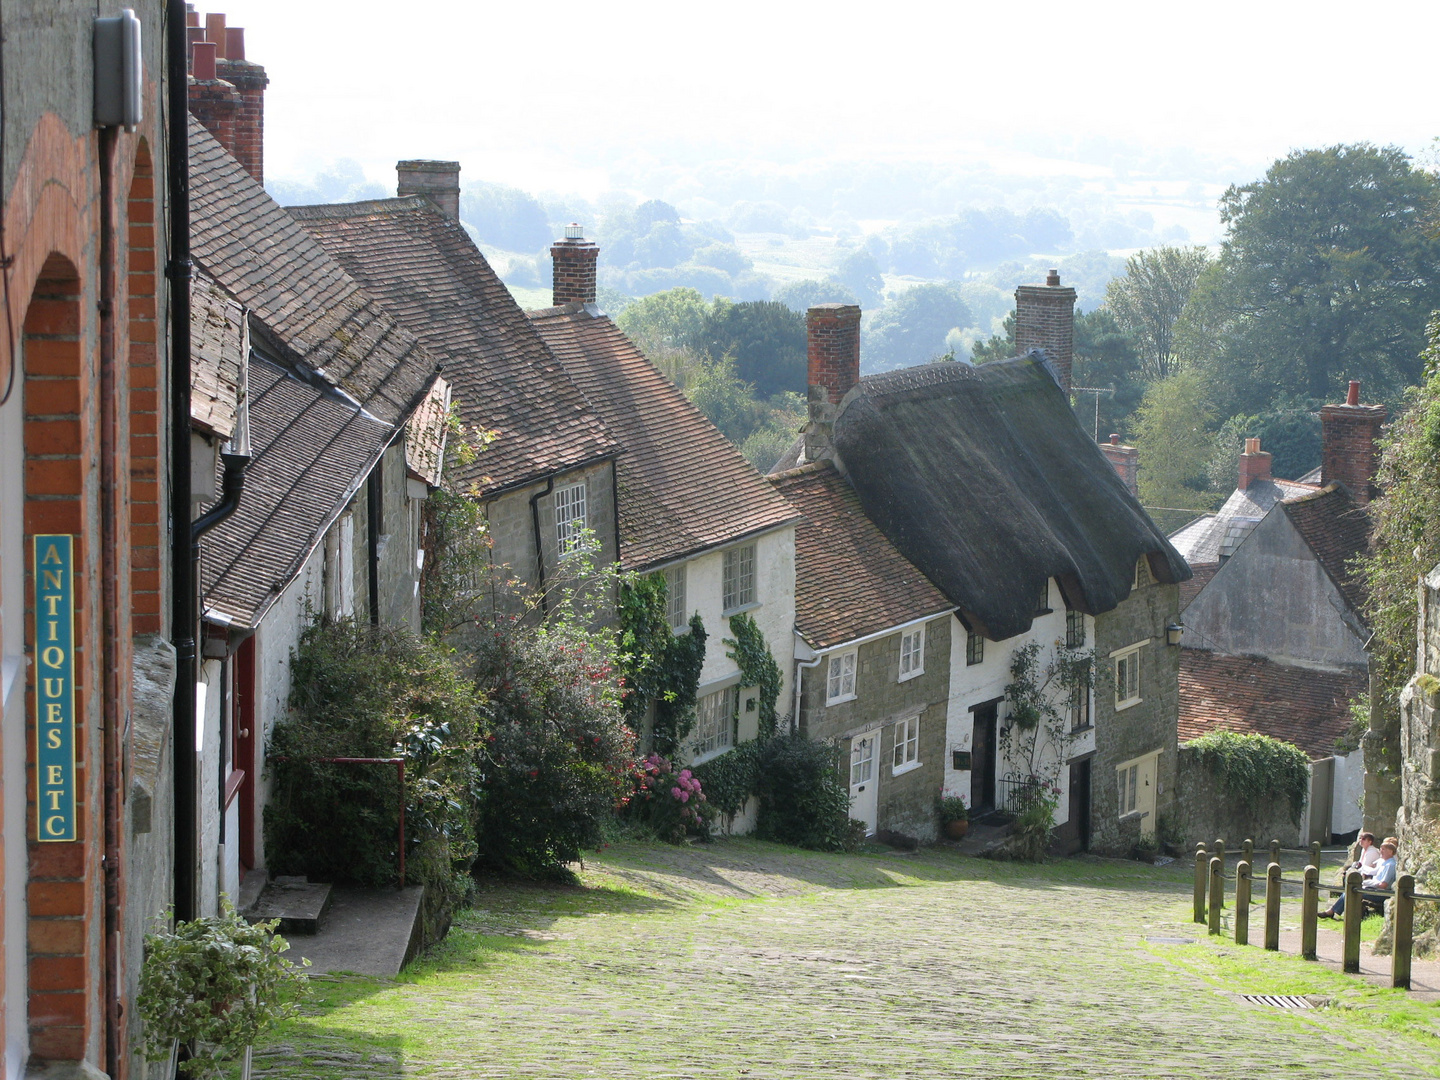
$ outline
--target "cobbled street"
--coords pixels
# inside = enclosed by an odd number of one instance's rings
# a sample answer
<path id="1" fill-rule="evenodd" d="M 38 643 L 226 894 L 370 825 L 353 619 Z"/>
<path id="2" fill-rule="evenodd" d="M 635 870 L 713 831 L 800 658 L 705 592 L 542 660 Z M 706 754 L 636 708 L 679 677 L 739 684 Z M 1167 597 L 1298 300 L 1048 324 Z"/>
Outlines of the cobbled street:
<path id="1" fill-rule="evenodd" d="M 1399 1002 L 1421 1018 L 1400 1030 L 1384 1030 L 1378 989 L 1293 958 L 1208 943 L 1176 944 L 1205 934 L 1190 921 L 1188 868 L 1083 858 L 1030 867 L 990 863 L 945 850 L 848 856 L 817 856 L 747 840 L 684 848 L 629 844 L 610 849 L 583 870 L 581 887 L 502 884 L 486 887 L 440 948 L 395 982 L 320 976 L 315 1002 L 256 1052 L 259 1076 L 329 1080 L 410 1076 L 458 1078 L 687 1077 L 1210 1077 L 1279 1073 L 1311 1077 L 1440 1075 L 1435 1005 Z M 1261 991 L 1202 976 L 1239 952 L 1291 988 Z M 1250 1005 L 1238 992 L 1308 992 L 1330 1006 L 1301 1012 Z"/>

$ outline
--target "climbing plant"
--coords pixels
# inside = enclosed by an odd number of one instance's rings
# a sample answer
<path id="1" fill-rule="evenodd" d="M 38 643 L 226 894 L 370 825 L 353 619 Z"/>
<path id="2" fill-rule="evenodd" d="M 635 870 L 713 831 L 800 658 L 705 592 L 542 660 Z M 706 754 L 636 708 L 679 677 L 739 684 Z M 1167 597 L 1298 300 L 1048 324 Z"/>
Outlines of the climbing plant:
<path id="1" fill-rule="evenodd" d="M 673 756 L 694 725 L 696 696 L 707 636 L 699 613 L 691 617 L 688 633 L 677 635 L 671 629 L 667 614 L 667 588 L 663 574 L 629 575 L 619 583 L 617 610 L 618 625 L 618 664 L 623 686 L 622 703 L 626 719 L 633 732 L 640 732 L 648 706 L 653 705 L 652 748 L 666 757 Z"/>
<path id="2" fill-rule="evenodd" d="M 1209 769 L 1227 795 L 1252 814 L 1268 799 L 1277 797 L 1287 802 L 1293 819 L 1298 820 L 1307 800 L 1309 784 L 1309 761 L 1303 751 L 1291 744 L 1263 735 L 1218 731 L 1209 733 L 1183 744 L 1182 748 L 1195 752 L 1200 762 Z"/>
<path id="3" fill-rule="evenodd" d="M 1011 681 L 1006 687 L 1007 721 L 1000 734 L 1000 746 L 1006 759 L 1019 766 L 1033 779 L 1048 787 L 1054 786 L 1070 740 L 1070 725 L 1065 712 L 1073 692 L 1078 689 L 1089 691 L 1094 681 L 1094 659 L 1092 650 L 1065 647 L 1057 643 L 1053 656 L 1042 666 L 1039 642 L 1030 642 L 1013 652 L 1010 669 Z"/>
<path id="4" fill-rule="evenodd" d="M 762 632 L 748 612 L 730 617 L 730 626 L 734 639 L 722 639 L 729 648 L 726 654 L 736 661 L 741 673 L 741 685 L 759 687 L 759 736 L 763 739 L 775 736 L 777 727 L 777 703 L 782 683 L 781 672 L 769 649 Z"/>

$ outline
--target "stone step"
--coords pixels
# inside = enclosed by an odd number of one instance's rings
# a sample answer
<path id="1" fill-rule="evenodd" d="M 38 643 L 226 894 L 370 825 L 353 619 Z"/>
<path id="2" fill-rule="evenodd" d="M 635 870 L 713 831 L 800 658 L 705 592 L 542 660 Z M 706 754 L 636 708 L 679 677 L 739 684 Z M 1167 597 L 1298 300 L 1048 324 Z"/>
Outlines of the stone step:
<path id="1" fill-rule="evenodd" d="M 288 877 L 280 876 L 266 885 L 252 907 L 244 913 L 251 922 L 280 919 L 279 932 L 289 935 L 315 935 L 321 931 L 331 901 L 332 885 L 312 882 L 302 877 Z"/>

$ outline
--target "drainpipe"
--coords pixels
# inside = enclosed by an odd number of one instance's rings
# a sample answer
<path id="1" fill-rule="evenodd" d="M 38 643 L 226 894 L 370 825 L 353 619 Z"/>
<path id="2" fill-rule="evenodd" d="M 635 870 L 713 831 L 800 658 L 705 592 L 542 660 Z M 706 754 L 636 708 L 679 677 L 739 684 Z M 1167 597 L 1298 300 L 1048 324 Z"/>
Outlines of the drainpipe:
<path id="1" fill-rule="evenodd" d="M 799 731 L 802 695 L 802 672 L 806 670 L 813 670 L 825 659 L 826 653 L 822 651 L 817 653 L 811 661 L 796 661 L 795 665 L 794 686 L 794 706 L 791 724 L 791 734 Z"/>
<path id="2" fill-rule="evenodd" d="M 199 541 L 203 535 L 231 516 L 238 508 L 243 491 L 246 473 L 252 457 L 248 454 L 222 450 L 221 455 L 224 466 L 221 482 L 221 501 L 191 524 L 192 558 L 197 567 L 200 553 Z"/>
<path id="3" fill-rule="evenodd" d="M 536 492 L 529 500 L 532 519 L 540 594 L 539 595 L 542 618 L 548 618 L 548 604 L 541 529 L 537 500 L 553 493 L 554 478 L 552 474 L 547 480 L 546 488 L 542 491 Z"/>
<path id="4" fill-rule="evenodd" d="M 194 573 L 191 560 L 190 347 L 191 320 L 188 143 L 188 94 L 186 0 L 168 0 L 166 17 L 167 117 L 168 130 L 166 163 L 169 210 L 170 253 L 166 271 L 170 287 L 170 508 L 172 606 L 171 635 L 176 651 L 176 683 L 173 720 L 174 818 L 174 917 L 177 922 L 191 921 L 196 913 L 195 878 L 196 856 L 195 716 L 196 670 Z"/>
<path id="5" fill-rule="evenodd" d="M 379 575 L 379 535 L 382 527 L 381 512 L 382 485 L 380 471 L 385 466 L 383 452 L 366 479 L 367 499 L 367 582 L 369 594 L 369 619 L 372 626 L 378 627 L 380 623 L 379 602 L 380 598 Z"/>

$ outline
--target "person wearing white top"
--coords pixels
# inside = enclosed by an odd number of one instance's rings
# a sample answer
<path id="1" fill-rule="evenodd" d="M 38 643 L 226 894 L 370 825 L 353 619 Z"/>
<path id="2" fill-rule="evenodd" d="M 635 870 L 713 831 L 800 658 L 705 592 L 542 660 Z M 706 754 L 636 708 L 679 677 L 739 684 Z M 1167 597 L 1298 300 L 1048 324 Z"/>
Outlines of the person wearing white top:
<path id="1" fill-rule="evenodd" d="M 1350 869 L 1357 869 L 1361 871 L 1362 875 L 1369 876 L 1382 857 L 1380 849 L 1376 846 L 1373 834 L 1369 832 L 1361 832 L 1357 838 L 1359 852 L 1354 861 L 1341 868 L 1341 882 Z"/>

